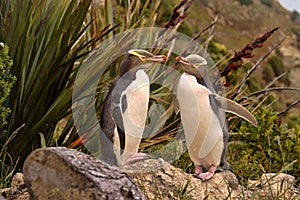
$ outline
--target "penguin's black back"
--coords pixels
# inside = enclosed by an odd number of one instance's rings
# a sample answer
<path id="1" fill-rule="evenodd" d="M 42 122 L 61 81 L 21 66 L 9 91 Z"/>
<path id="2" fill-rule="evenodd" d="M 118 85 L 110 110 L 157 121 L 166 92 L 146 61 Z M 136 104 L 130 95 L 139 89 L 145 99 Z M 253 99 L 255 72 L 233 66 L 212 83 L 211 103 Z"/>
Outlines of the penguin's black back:
<path id="1" fill-rule="evenodd" d="M 225 112 L 221 109 L 221 106 L 215 98 L 215 96 L 213 95 L 209 95 L 210 104 L 214 112 L 218 118 L 219 123 L 222 129 L 223 135 L 223 142 L 224 146 L 223 147 L 223 151 L 221 157 L 220 167 L 225 170 L 231 170 L 227 161 L 227 155 L 228 147 L 229 135 Z"/>

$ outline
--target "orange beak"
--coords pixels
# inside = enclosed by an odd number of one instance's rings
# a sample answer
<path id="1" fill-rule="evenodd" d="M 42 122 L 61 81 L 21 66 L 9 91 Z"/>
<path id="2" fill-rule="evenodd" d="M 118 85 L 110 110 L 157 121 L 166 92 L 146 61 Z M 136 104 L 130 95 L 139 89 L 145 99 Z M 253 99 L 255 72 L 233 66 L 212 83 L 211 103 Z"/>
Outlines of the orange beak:
<path id="1" fill-rule="evenodd" d="M 176 58 L 177 62 L 179 62 L 185 65 L 191 65 L 191 63 L 183 58 L 184 57 L 178 56 Z"/>
<path id="2" fill-rule="evenodd" d="M 163 55 L 156 55 L 150 58 L 145 59 L 148 60 L 156 62 L 164 62 L 169 58 L 167 56 Z"/>

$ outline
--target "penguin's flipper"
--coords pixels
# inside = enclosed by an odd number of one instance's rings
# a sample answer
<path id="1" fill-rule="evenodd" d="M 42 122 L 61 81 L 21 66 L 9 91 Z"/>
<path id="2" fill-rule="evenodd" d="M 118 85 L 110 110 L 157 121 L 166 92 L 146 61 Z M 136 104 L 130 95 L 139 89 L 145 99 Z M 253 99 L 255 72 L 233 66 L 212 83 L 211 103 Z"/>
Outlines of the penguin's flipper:
<path id="1" fill-rule="evenodd" d="M 257 127 L 257 121 L 253 114 L 251 113 L 245 108 L 239 104 L 229 99 L 223 97 L 216 94 L 210 94 L 210 97 L 212 97 L 217 101 L 221 108 L 227 112 L 228 112 L 232 113 L 244 119 L 250 123 L 254 126 Z"/>
<path id="2" fill-rule="evenodd" d="M 112 114 L 116 125 L 117 131 L 114 133 L 116 133 L 119 135 L 114 137 L 118 137 L 119 141 L 119 145 L 118 143 L 120 149 L 120 153 L 122 154 L 125 147 L 125 135 L 124 126 L 124 122 L 121 109 L 119 106 L 115 106 L 113 109 Z M 113 99 L 112 101 L 114 101 Z"/>

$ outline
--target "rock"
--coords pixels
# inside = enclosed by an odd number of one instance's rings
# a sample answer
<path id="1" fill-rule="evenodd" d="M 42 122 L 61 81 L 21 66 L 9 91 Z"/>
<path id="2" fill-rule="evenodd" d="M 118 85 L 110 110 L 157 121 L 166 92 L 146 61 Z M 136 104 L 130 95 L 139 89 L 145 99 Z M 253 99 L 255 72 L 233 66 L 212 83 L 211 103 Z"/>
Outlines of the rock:
<path id="1" fill-rule="evenodd" d="M 62 147 L 58 147 L 56 148 L 44 148 L 33 151 L 26 159 L 23 167 L 23 171 L 26 181 L 29 185 L 35 198 L 40 199 L 73 199 L 71 200 L 82 199 L 145 199 L 145 197 L 129 176 L 115 167 L 108 165 L 93 157 L 74 150 Z"/>
<path id="2" fill-rule="evenodd" d="M 272 173 L 267 173 L 262 175 L 260 180 L 256 181 L 248 181 L 248 187 L 249 191 L 252 191 L 251 196 L 256 198 L 263 199 L 269 199 L 270 197 L 276 199 L 300 199 L 299 190 L 298 192 L 296 188 L 294 188 L 295 181 L 295 177 L 292 176 L 287 174 L 279 173 L 280 174 Z"/>
<path id="3" fill-rule="evenodd" d="M 280 191 L 289 189 L 290 188 L 294 186 L 295 181 L 295 177 L 291 176 L 291 175 L 280 173 L 281 174 L 269 173 L 267 174 L 263 174 L 260 181 L 262 185 L 268 185 L 268 187 L 271 187 L 273 191 L 276 190 L 280 190 Z"/>
<path id="4" fill-rule="evenodd" d="M 239 199 L 243 200 L 262 199 L 300 199 L 300 193 L 294 187 L 295 179 L 293 176 L 285 174 L 266 174 L 262 175 L 261 180 L 255 181 L 249 181 L 247 189 L 239 184 L 235 175 L 229 171 L 220 172 L 215 174 L 213 178 L 205 182 L 186 173 L 161 159 L 155 160 L 150 159 L 150 160 L 141 161 L 133 164 L 120 167 L 123 171 L 129 174 L 144 192 L 148 199 L 217 199 Z"/>
<path id="5" fill-rule="evenodd" d="M 21 190 L 25 188 L 26 188 L 26 186 L 24 176 L 22 173 L 17 173 L 13 176 L 11 184 L 11 189 L 14 191 Z"/>
<path id="6" fill-rule="evenodd" d="M 30 195 L 26 186 L 24 177 L 22 173 L 17 173 L 13 176 L 11 184 L 11 188 L 7 188 L 3 189 L 0 190 L 0 194 L 4 196 L 0 196 L 0 200 L 2 200 L 1 197 L 6 197 L 7 199 L 22 200 L 28 200 L 30 199 Z"/>
<path id="7" fill-rule="evenodd" d="M 29 189 L 24 188 L 24 182 L 21 174 L 16 175 L 13 179 L 12 187 L 11 191 L 22 188 L 23 193 L 10 199 L 29 199 L 29 191 L 33 194 L 35 199 L 125 199 L 165 199 L 239 199 L 243 200 L 258 199 L 300 199 L 300 192 L 294 187 L 295 177 L 285 174 L 263 174 L 260 181 L 249 181 L 246 189 L 239 184 L 236 177 L 232 172 L 226 171 L 216 173 L 213 178 L 205 182 L 186 173 L 161 159 L 152 159 L 140 161 L 135 163 L 117 168 L 106 164 L 90 156 L 71 149 L 63 148 L 44 148 L 35 151 L 28 156 L 23 167 L 26 185 Z M 24 191 L 27 192 L 27 198 L 23 198 Z"/>
<path id="8" fill-rule="evenodd" d="M 185 197 L 189 199 L 203 199 L 207 198 L 212 199 L 221 199 L 238 197 L 242 192 L 242 187 L 239 185 L 235 175 L 231 172 L 227 171 L 216 173 L 213 178 L 205 182 L 188 174 L 166 162 L 161 159 L 156 160 L 151 159 L 120 167 L 122 170 L 130 175 L 145 193 L 148 199 L 179 199 Z"/>
<path id="9" fill-rule="evenodd" d="M 12 195 L 12 191 L 11 188 L 2 188 L 4 189 L 0 189 L 0 197 L 6 198 Z M 2 200 L 1 198 L 0 200 Z"/>

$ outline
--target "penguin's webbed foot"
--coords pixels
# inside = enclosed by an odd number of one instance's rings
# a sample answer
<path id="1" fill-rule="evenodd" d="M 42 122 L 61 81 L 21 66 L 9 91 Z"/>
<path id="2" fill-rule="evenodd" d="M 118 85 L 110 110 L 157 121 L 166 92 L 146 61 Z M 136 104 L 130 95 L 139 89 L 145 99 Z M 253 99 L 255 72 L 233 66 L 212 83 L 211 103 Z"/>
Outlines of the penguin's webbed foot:
<path id="1" fill-rule="evenodd" d="M 134 154 L 133 154 L 126 158 L 125 162 L 124 160 L 124 165 L 130 164 L 134 163 L 138 161 L 150 159 L 151 158 L 148 154 L 142 153 L 136 153 Z"/>
<path id="2" fill-rule="evenodd" d="M 198 165 L 197 165 L 195 167 L 195 174 L 193 175 L 197 176 L 202 173 L 202 166 Z"/>
<path id="3" fill-rule="evenodd" d="M 214 175 L 217 168 L 215 166 L 211 166 L 207 172 L 203 173 L 201 173 L 197 174 L 197 165 L 195 169 L 196 177 L 201 179 L 202 181 L 206 181 L 212 178 Z M 201 169 L 202 171 L 202 168 Z"/>

